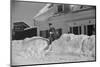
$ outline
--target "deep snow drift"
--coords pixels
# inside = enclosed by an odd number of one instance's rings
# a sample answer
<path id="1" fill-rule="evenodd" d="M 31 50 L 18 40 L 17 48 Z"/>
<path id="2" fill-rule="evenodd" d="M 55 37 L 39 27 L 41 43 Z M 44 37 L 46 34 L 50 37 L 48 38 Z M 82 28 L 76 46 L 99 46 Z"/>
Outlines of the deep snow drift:
<path id="1" fill-rule="evenodd" d="M 63 34 L 60 38 L 54 41 L 49 45 L 48 46 L 48 42 L 49 40 L 45 38 L 39 37 L 25 38 L 27 39 L 21 40 L 16 40 L 12 41 L 12 65 L 20 65 L 35 64 L 53 63 L 65 62 L 69 62 L 84 61 L 90 61 L 95 60 L 95 35 L 89 36 L 85 35 L 81 35 L 67 34 Z"/>

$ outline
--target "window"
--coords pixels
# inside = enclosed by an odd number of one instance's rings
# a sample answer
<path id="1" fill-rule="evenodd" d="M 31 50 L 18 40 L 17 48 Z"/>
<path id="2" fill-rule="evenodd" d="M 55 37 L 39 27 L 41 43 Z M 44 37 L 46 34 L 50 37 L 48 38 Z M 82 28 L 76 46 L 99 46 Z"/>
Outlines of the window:
<path id="1" fill-rule="evenodd" d="M 75 27 L 70 27 L 70 29 L 69 33 L 74 33 L 72 34 L 80 35 L 81 33 L 81 26 L 73 26 Z"/>
<path id="2" fill-rule="evenodd" d="M 77 35 L 78 35 L 78 30 L 79 32 L 78 27 L 78 26 L 74 27 L 73 28 L 73 33 Z"/>
<path id="3" fill-rule="evenodd" d="M 60 14 L 65 14 L 69 12 L 70 12 L 70 6 L 66 4 L 59 4 L 61 5 L 57 5 L 57 11 L 54 13 L 59 15 Z"/>
<path id="4" fill-rule="evenodd" d="M 63 12 L 64 8 L 63 10 L 63 5 L 58 5 L 58 13 L 59 13 Z"/>
<path id="5" fill-rule="evenodd" d="M 95 34 L 95 27 L 94 26 L 96 25 L 87 25 L 87 35 L 91 36 L 91 35 Z"/>
<path id="6" fill-rule="evenodd" d="M 95 25 L 93 24 L 91 25 L 84 25 L 84 34 L 91 36 L 91 35 L 95 35 L 96 31 L 95 29 Z"/>

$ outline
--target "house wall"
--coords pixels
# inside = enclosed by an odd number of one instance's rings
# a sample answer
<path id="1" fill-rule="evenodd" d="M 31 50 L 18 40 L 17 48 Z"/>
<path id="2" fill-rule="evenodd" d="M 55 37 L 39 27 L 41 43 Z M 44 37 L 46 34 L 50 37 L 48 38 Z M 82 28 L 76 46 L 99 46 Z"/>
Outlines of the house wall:
<path id="1" fill-rule="evenodd" d="M 62 30 L 63 33 L 68 33 L 69 29 L 69 27 L 75 25 L 75 24 L 78 25 L 85 25 L 83 24 L 87 25 L 93 23 L 91 24 L 95 24 L 95 10 L 93 9 L 88 10 L 79 12 L 71 13 L 64 15 L 60 16 L 52 17 L 50 21 L 43 21 L 39 22 L 39 30 L 45 30 L 50 29 L 48 27 L 48 23 L 52 23 L 55 28 L 57 29 L 58 28 L 62 28 L 63 32 Z M 91 23 L 88 22 L 91 21 Z"/>

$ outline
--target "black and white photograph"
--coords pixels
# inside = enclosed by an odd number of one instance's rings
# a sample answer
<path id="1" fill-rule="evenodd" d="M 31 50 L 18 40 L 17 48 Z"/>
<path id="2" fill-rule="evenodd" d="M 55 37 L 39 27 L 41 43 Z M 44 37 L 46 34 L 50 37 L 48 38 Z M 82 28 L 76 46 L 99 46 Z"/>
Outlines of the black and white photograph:
<path id="1" fill-rule="evenodd" d="M 11 45 L 10 49 L 11 59 L 11 66 L 28 66 L 32 65 L 32 66 L 36 65 L 51 64 L 75 63 L 86 62 L 95 62 L 96 60 L 96 5 L 91 5 L 87 4 L 87 5 L 82 4 L 64 3 L 43 2 L 34 1 L 11 0 L 11 34 Z"/>

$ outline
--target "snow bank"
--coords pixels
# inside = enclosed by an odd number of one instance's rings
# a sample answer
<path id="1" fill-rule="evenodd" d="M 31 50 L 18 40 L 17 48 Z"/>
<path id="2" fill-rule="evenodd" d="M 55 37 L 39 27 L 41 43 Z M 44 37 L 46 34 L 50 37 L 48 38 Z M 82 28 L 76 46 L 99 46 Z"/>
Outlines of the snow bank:
<path id="1" fill-rule="evenodd" d="M 40 58 L 38 57 L 42 57 L 44 54 L 42 53 L 46 52 L 44 50 L 48 45 L 48 40 L 44 38 L 40 37 L 34 37 L 32 38 L 28 38 L 22 41 L 23 40 L 19 41 L 12 41 L 12 46 L 13 44 L 12 49 L 13 53 L 15 54 L 17 51 L 17 55 L 19 53 L 25 57 L 27 58 L 30 57 L 34 56 Z M 15 53 L 15 51 L 16 51 L 16 52 Z"/>
<path id="2" fill-rule="evenodd" d="M 54 54 L 58 54 L 60 55 L 64 54 L 69 55 L 67 54 L 71 55 L 69 54 L 76 55 L 90 57 L 95 57 L 95 35 L 89 36 L 85 35 L 81 35 L 67 34 L 63 34 L 60 38 L 52 42 L 50 46 L 48 44 L 48 39 L 40 37 L 36 37 L 28 38 L 24 40 L 14 41 L 12 41 L 12 56 L 14 60 L 15 58 L 15 56 L 19 56 L 23 58 L 31 58 L 29 57 L 36 58 L 43 58 L 44 56 L 44 58 L 48 55 L 46 54 L 51 55 L 53 54 L 47 54 L 50 53 L 50 52 Z"/>
<path id="3" fill-rule="evenodd" d="M 52 42 L 51 46 L 52 44 L 51 49 L 52 47 L 52 52 L 59 53 L 63 53 L 61 52 L 68 53 L 75 53 L 81 55 L 85 54 L 83 55 L 88 56 L 94 56 L 95 54 L 95 35 L 91 36 L 84 35 L 80 35 L 68 34 L 64 34 L 57 40 L 56 40 L 53 42 Z"/>
<path id="4" fill-rule="evenodd" d="M 82 44 L 82 48 L 83 54 L 87 55 L 85 56 L 90 56 L 95 57 L 95 35 L 93 35 L 83 40 Z"/>

